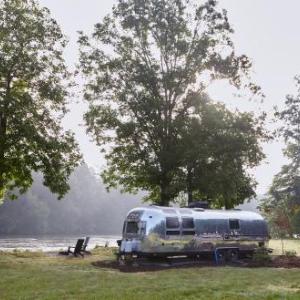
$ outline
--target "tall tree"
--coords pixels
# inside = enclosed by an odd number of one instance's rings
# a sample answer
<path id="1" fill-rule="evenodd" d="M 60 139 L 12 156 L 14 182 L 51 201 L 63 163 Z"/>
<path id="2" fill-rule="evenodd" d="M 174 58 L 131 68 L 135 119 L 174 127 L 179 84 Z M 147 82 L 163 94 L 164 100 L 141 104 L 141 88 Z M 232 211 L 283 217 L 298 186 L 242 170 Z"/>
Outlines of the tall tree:
<path id="1" fill-rule="evenodd" d="M 80 158 L 77 145 L 71 132 L 64 132 L 61 125 L 61 120 L 66 112 L 66 101 L 69 76 L 62 54 L 66 41 L 56 21 L 50 17 L 49 9 L 41 8 L 35 0 L 0 0 L 0 7 L 0 199 L 4 196 L 15 198 L 18 193 L 24 193 L 32 184 L 32 171 L 41 171 L 44 176 L 44 184 L 61 198 L 68 190 L 67 179 L 72 171 L 77 165 Z"/>
<path id="2" fill-rule="evenodd" d="M 88 130 L 102 149 L 107 149 L 107 143 L 111 146 L 106 155 L 108 166 L 102 175 L 108 187 L 122 186 L 125 191 L 131 192 L 141 189 L 149 191 L 148 199 L 159 204 L 167 205 L 181 190 L 178 173 L 182 166 L 181 127 L 198 106 L 199 94 L 203 93 L 213 79 L 226 79 L 239 88 L 242 84 L 242 75 L 247 73 L 252 64 L 245 55 L 237 56 L 231 39 L 232 29 L 227 18 L 226 11 L 218 9 L 216 0 L 209 0 L 200 4 L 196 1 L 184 0 L 119 0 L 117 5 L 113 8 L 112 14 L 105 17 L 102 22 L 97 24 L 91 37 L 81 34 L 79 41 L 81 48 L 80 64 L 81 70 L 87 78 L 85 89 L 85 98 L 91 106 L 85 117 Z M 255 93 L 259 92 L 259 87 L 249 83 L 248 87 Z"/>
<path id="3" fill-rule="evenodd" d="M 299 195 L 300 185 L 300 177 L 295 174 L 293 169 L 290 164 L 288 165 L 284 165 L 279 173 L 275 175 L 271 186 L 266 197 L 262 201 L 260 205 L 260 209 L 266 216 L 269 222 L 273 236 L 282 237 L 289 235 L 291 237 L 297 226 L 298 228 L 298 233 L 300 228 L 296 225 L 300 215 Z"/>
<path id="4" fill-rule="evenodd" d="M 248 174 L 248 169 L 258 165 L 264 156 L 259 142 L 268 138 L 267 134 L 263 127 L 263 118 L 255 118 L 252 113 L 231 112 L 222 104 L 213 102 L 204 96 L 198 109 L 197 115 L 188 119 L 188 123 L 183 134 L 183 146 L 185 150 L 184 160 L 185 166 L 183 169 L 183 183 L 186 177 L 186 190 L 188 194 L 188 202 L 193 202 L 193 194 L 198 198 L 209 201 L 212 206 L 230 208 L 242 203 L 245 199 L 255 196 L 255 189 L 256 181 Z"/>
<path id="5" fill-rule="evenodd" d="M 281 111 L 277 111 L 275 115 L 283 124 L 279 131 L 281 135 L 284 139 L 287 145 L 284 154 L 290 161 L 290 163 L 283 166 L 280 172 L 274 177 L 272 185 L 267 195 L 262 204 L 262 209 L 273 223 L 279 228 L 291 235 L 295 229 L 299 234 L 300 230 L 300 147 L 300 75 L 295 78 L 297 89 L 297 95 L 287 95 L 285 103 L 285 108 Z"/>

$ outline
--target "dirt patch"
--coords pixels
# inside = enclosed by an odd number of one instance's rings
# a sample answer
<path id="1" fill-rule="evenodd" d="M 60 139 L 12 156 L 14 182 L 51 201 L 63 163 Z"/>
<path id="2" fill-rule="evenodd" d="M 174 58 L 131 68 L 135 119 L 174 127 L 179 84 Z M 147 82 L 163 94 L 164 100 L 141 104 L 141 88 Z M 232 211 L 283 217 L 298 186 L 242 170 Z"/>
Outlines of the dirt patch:
<path id="1" fill-rule="evenodd" d="M 92 263 L 93 266 L 100 268 L 105 268 L 109 269 L 118 270 L 121 272 L 131 273 L 142 272 L 149 272 L 160 271 L 169 269 L 192 268 L 206 267 L 208 266 L 212 267 L 216 267 L 216 264 L 212 261 L 181 261 L 171 262 L 163 260 L 149 261 L 141 261 L 128 264 L 124 265 L 115 260 L 108 260 L 106 261 L 97 261 Z"/>
<path id="2" fill-rule="evenodd" d="M 199 261 L 193 260 L 173 260 L 171 261 L 167 260 L 139 261 L 129 264 L 122 265 L 118 261 L 114 260 L 97 261 L 92 263 L 93 267 L 102 268 L 116 270 L 127 273 L 148 272 L 160 271 L 170 269 L 190 268 L 213 267 L 218 267 L 227 266 L 238 267 L 257 268 L 261 267 L 278 268 L 300 268 L 300 257 L 273 256 L 270 261 L 262 262 L 257 262 L 250 259 L 240 260 L 233 263 L 219 264 L 218 265 L 212 260 L 203 260 Z"/>
<path id="3" fill-rule="evenodd" d="M 300 268 L 300 257 L 298 256 L 293 257 L 283 256 L 277 256 L 272 259 L 271 264 L 272 267 L 281 268 Z"/>

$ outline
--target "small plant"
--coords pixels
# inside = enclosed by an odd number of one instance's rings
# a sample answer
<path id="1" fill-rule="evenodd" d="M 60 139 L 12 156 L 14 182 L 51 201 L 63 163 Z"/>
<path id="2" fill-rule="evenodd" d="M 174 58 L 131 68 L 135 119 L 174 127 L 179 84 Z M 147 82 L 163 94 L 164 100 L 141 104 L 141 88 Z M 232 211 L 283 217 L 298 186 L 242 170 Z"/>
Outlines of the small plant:
<path id="1" fill-rule="evenodd" d="M 285 256 L 288 257 L 296 257 L 297 256 L 297 252 L 293 250 L 289 250 L 291 251 L 285 251 Z"/>
<path id="2" fill-rule="evenodd" d="M 271 258 L 267 249 L 265 248 L 260 248 L 256 250 L 253 255 L 253 261 L 259 265 L 264 265 L 268 264 L 271 260 Z"/>

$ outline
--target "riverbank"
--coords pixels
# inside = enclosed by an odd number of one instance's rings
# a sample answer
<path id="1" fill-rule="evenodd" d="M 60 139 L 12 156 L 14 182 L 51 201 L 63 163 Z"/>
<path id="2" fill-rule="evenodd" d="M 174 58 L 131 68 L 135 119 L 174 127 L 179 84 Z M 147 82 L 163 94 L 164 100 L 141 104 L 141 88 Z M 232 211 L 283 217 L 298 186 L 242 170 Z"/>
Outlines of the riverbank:
<path id="1" fill-rule="evenodd" d="M 92 255 L 87 256 L 83 259 L 79 258 L 59 256 L 41 252 L 26 252 L 0 253 L 0 298 L 5 300 L 16 299 L 76 299 L 126 299 L 130 300 L 141 299 L 145 300 L 160 299 L 239 299 L 300 299 L 300 269 L 266 268 L 260 268 L 201 266 L 195 268 L 185 267 L 178 269 L 167 269 L 152 271 L 140 271 L 128 273 L 103 265 L 104 262 L 114 261 L 116 249 L 100 247 L 92 251 Z"/>

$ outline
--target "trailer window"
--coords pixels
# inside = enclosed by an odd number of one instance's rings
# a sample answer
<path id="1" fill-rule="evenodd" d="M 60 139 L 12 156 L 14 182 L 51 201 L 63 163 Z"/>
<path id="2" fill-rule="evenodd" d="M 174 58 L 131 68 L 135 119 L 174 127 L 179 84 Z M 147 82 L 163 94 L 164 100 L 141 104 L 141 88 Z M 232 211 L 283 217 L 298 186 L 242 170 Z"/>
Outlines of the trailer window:
<path id="1" fill-rule="evenodd" d="M 170 229 L 178 228 L 179 226 L 179 219 L 176 217 L 167 217 L 166 220 L 166 227 Z"/>
<path id="2" fill-rule="evenodd" d="M 246 235 L 251 235 L 256 236 L 254 235 L 261 236 L 268 236 L 268 230 L 265 221 L 261 220 L 243 220 L 241 224 L 245 226 L 242 226 L 242 233 Z"/>
<path id="3" fill-rule="evenodd" d="M 166 234 L 169 235 L 180 235 L 180 231 L 167 231 Z"/>
<path id="4" fill-rule="evenodd" d="M 192 218 L 182 218 L 182 228 L 187 229 L 193 229 L 194 227 L 194 219 Z"/>
<path id="5" fill-rule="evenodd" d="M 230 230 L 236 230 L 240 229 L 240 227 L 239 220 L 235 219 L 230 219 L 229 222 L 229 226 Z"/>
<path id="6" fill-rule="evenodd" d="M 216 233 L 217 229 L 216 228 L 216 220 L 204 219 L 197 221 L 197 225 L 201 234 L 212 234 Z M 228 229 L 228 220 L 226 226 Z"/>
<path id="7" fill-rule="evenodd" d="M 126 233 L 133 234 L 137 234 L 139 229 L 138 227 L 138 223 L 136 222 L 127 222 Z"/>
<path id="8" fill-rule="evenodd" d="M 182 235 L 193 235 L 194 236 L 195 235 L 195 231 L 184 231 L 183 230 Z"/>

